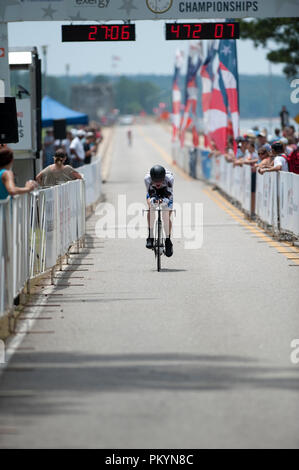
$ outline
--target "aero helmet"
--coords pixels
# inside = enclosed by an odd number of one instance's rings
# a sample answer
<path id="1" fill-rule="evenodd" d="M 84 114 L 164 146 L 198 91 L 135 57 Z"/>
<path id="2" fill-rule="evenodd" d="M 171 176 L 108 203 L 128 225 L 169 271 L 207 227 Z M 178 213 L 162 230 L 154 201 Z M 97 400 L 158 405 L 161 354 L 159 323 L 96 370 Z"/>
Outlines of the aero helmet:
<path id="1" fill-rule="evenodd" d="M 150 175 L 153 182 L 159 182 L 164 180 L 165 178 L 166 173 L 165 168 L 159 165 L 156 165 L 152 167 L 150 171 Z"/>

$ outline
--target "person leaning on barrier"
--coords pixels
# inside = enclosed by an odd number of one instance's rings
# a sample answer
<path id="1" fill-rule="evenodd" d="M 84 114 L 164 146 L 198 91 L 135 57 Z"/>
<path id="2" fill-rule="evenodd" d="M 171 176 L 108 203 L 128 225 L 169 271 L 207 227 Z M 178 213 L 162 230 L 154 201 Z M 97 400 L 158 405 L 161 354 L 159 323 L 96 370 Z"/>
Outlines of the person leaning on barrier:
<path id="1" fill-rule="evenodd" d="M 85 158 L 84 163 L 86 164 L 90 164 L 92 159 L 95 155 L 95 148 L 94 143 L 95 137 L 93 132 L 89 131 L 90 132 L 87 132 L 84 144 L 83 143 L 85 154 Z"/>
<path id="2" fill-rule="evenodd" d="M 30 192 L 34 190 L 37 186 L 35 182 L 31 180 L 27 181 L 24 187 L 20 188 L 15 185 L 14 176 L 12 171 L 13 161 L 13 152 L 9 147 L 5 146 L 0 146 L 0 200 L 5 200 L 9 196 L 14 196 Z"/>
<path id="3" fill-rule="evenodd" d="M 211 149 L 209 155 L 208 153 L 208 158 L 210 158 L 217 157 L 221 155 L 221 153 L 217 148 L 216 144 L 214 140 L 211 140 L 210 147 Z"/>
<path id="4" fill-rule="evenodd" d="M 243 159 L 243 164 L 246 165 L 250 165 L 251 167 L 251 215 L 253 218 L 255 211 L 255 204 L 256 182 L 256 166 L 259 161 L 259 157 L 257 151 L 256 153 L 255 145 L 254 141 L 249 141 L 247 148 L 248 152 L 248 156 Z"/>
<path id="5" fill-rule="evenodd" d="M 287 158 L 285 154 L 284 156 L 283 149 L 283 145 L 281 142 L 277 141 L 271 145 L 272 151 L 273 161 L 273 165 L 269 167 L 263 168 L 262 168 L 258 170 L 260 174 L 264 174 L 266 172 L 274 172 L 283 171 L 287 172 L 289 171 Z"/>
<path id="6" fill-rule="evenodd" d="M 259 159 L 257 164 L 255 164 L 255 167 L 258 172 L 260 172 L 260 169 L 268 168 L 272 168 L 270 167 L 273 166 L 273 160 L 272 149 L 270 144 L 264 144 L 258 151 L 258 157 Z"/>
<path id="7" fill-rule="evenodd" d="M 236 140 L 237 146 L 237 150 L 234 161 L 233 162 L 233 166 L 242 166 L 244 158 L 245 158 L 249 155 L 248 148 L 248 142 L 249 144 L 248 138 L 242 137 L 244 136 L 238 136 Z"/>
<path id="8" fill-rule="evenodd" d="M 63 165 L 66 160 L 66 155 L 63 149 L 58 149 L 54 156 L 54 163 L 43 170 L 37 175 L 36 179 L 38 183 L 42 186 L 52 186 L 74 180 L 83 178 L 81 174 L 76 171 L 69 165 Z"/>

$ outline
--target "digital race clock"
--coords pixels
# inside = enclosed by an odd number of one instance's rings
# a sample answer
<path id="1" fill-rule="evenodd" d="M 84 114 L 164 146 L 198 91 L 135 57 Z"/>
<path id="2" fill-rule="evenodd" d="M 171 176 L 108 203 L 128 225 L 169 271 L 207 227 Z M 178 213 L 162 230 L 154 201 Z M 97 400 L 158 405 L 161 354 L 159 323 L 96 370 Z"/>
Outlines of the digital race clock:
<path id="1" fill-rule="evenodd" d="M 208 39 L 238 39 L 240 34 L 239 33 L 239 23 L 166 23 L 166 40 L 185 40 Z"/>
<path id="2" fill-rule="evenodd" d="M 109 24 L 105 25 L 62 25 L 62 42 L 79 42 L 108 41 L 135 41 L 136 37 L 134 24 Z"/>

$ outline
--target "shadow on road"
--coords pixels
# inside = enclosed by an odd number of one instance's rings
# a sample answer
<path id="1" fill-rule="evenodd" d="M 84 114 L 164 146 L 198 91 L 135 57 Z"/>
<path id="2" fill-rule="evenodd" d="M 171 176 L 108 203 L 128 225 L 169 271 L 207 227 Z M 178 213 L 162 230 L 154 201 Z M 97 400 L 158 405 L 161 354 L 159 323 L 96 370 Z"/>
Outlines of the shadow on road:
<path id="1" fill-rule="evenodd" d="M 64 401 L 65 393 L 75 395 L 125 392 L 164 391 L 192 392 L 261 389 L 281 389 L 298 392 L 299 386 L 299 373 L 292 368 L 277 368 L 260 364 L 253 358 L 233 356 L 178 354 L 160 354 L 96 355 L 69 353 L 52 353 L 26 352 L 15 355 L 7 371 L 3 374 L 0 384 L 0 415 L 13 414 L 31 415 L 36 414 L 71 413 L 70 409 Z M 40 400 L 42 394 L 48 394 L 45 406 Z M 74 412 L 74 401 L 72 407 Z"/>

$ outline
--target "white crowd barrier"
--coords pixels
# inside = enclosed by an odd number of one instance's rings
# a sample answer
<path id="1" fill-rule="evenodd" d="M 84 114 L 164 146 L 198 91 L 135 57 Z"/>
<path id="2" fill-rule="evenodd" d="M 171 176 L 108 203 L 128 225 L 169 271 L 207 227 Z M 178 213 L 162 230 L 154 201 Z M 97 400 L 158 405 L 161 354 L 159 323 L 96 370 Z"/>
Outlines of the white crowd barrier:
<path id="1" fill-rule="evenodd" d="M 256 197 L 256 207 L 255 212 L 259 219 L 264 223 L 272 227 L 274 232 L 279 232 L 278 207 L 278 194 L 277 190 L 278 186 L 278 174 L 273 172 L 271 173 L 266 173 L 263 175 L 257 174 Z"/>
<path id="2" fill-rule="evenodd" d="M 26 282 L 29 276 L 29 243 L 30 223 L 29 198 L 27 194 L 22 196 L 16 197 L 13 201 L 9 198 L 0 202 L 0 315 L 12 305 L 15 298 Z"/>
<path id="3" fill-rule="evenodd" d="M 262 175 L 256 173 L 255 213 L 259 221 L 269 226 L 273 233 L 280 235 L 285 234 L 289 234 L 295 238 L 299 238 L 299 175 L 287 172 L 267 172 Z M 234 167 L 232 163 L 226 161 L 223 156 L 215 157 L 210 158 L 211 162 L 208 172 L 206 163 L 208 151 L 200 151 L 200 157 L 198 161 L 197 177 L 203 178 L 208 181 L 213 183 L 226 194 L 229 198 L 238 203 L 242 210 L 247 214 L 251 214 L 251 199 L 252 171 L 249 165 L 238 166 Z M 189 173 L 189 156 L 188 149 L 184 148 L 174 147 L 172 154 L 175 163 Z"/>
<path id="4" fill-rule="evenodd" d="M 280 225 L 280 230 L 294 235 L 299 239 L 299 175 L 293 173 L 281 172 L 278 175 L 279 201 Z"/>
<path id="5" fill-rule="evenodd" d="M 66 253 L 71 244 L 81 239 L 85 233 L 85 183 L 82 179 L 67 183 L 20 196 L 0 201 L 0 316 L 12 307 L 14 299 L 19 295 L 28 280 L 45 272 L 56 265 L 58 258 Z"/>
<path id="6" fill-rule="evenodd" d="M 84 178 L 86 182 L 86 205 L 88 206 L 95 203 L 100 198 L 102 190 L 101 167 L 101 159 L 99 158 L 94 162 L 88 165 L 83 166 L 78 168 L 79 172 L 84 175 Z"/>
<path id="7" fill-rule="evenodd" d="M 101 194 L 102 187 L 101 174 L 101 160 L 97 159 L 94 163 L 77 168 L 85 179 L 72 181 L 59 185 L 39 190 L 32 193 L 0 201 L 0 317 L 12 307 L 14 300 L 22 291 L 27 281 L 46 272 L 55 266 L 60 256 L 65 255 L 72 244 L 85 236 L 86 207 L 97 202 Z"/>
<path id="8" fill-rule="evenodd" d="M 58 258 L 66 253 L 71 244 L 78 240 L 82 239 L 85 233 L 85 181 L 77 180 L 42 190 L 31 196 L 30 211 L 32 215 L 31 222 L 30 252 L 29 259 L 30 269 L 29 273 L 31 278 L 41 274 L 51 268 L 56 264 Z"/>

